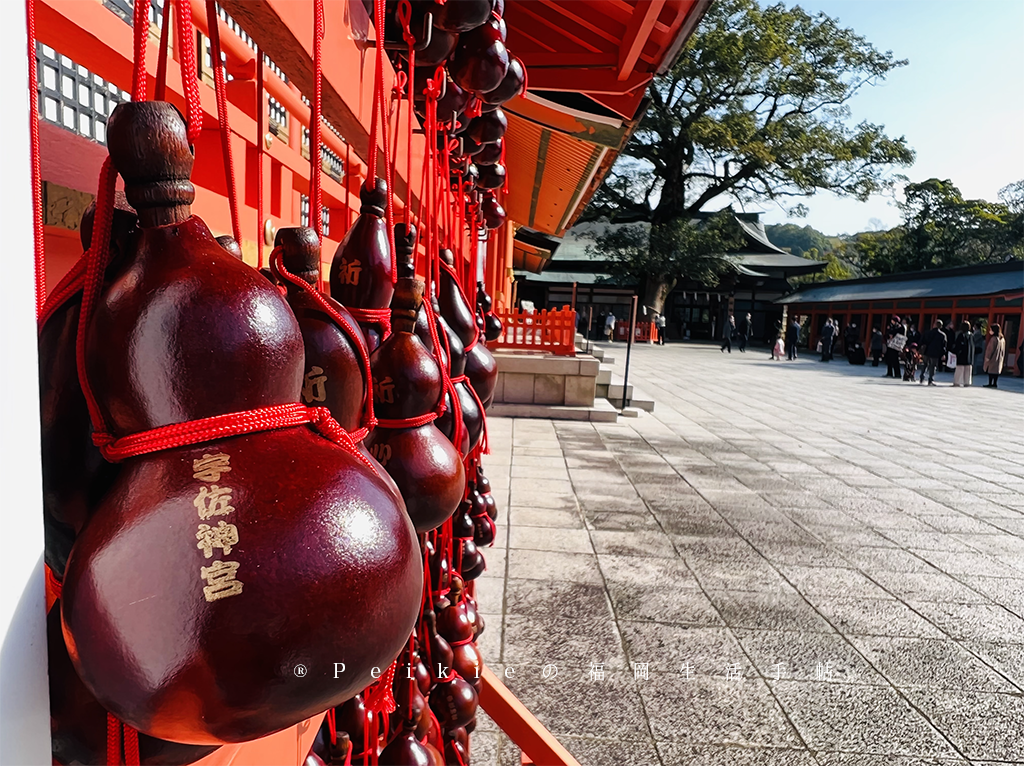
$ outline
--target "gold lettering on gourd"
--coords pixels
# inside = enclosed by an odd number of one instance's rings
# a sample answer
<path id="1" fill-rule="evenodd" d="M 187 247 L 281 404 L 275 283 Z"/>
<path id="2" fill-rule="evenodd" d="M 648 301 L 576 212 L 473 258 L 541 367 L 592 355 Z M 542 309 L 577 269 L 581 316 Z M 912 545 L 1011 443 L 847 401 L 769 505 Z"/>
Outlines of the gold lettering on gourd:
<path id="1" fill-rule="evenodd" d="M 322 402 L 326 400 L 326 385 L 327 377 L 324 373 L 324 369 L 318 366 L 313 366 L 305 376 L 301 395 L 303 400 L 308 404 L 315 402 Z"/>
<path id="2" fill-rule="evenodd" d="M 374 401 L 376 402 L 389 404 L 394 403 L 394 389 L 395 385 L 392 378 L 389 376 L 379 380 L 374 380 L 373 384 L 374 394 Z"/>
<path id="3" fill-rule="evenodd" d="M 201 519 L 207 520 L 214 516 L 221 516 L 232 512 L 236 509 L 230 504 L 232 489 L 228 487 L 222 487 L 214 484 L 209 487 L 202 486 L 193 502 L 197 509 Z"/>
<path id="4" fill-rule="evenodd" d="M 213 558 L 213 549 L 220 548 L 225 555 L 230 554 L 232 545 L 237 545 L 239 540 L 237 527 L 221 520 L 215 528 L 207 524 L 200 524 L 196 536 L 198 542 L 197 547 L 203 551 L 205 558 Z"/>
<path id="5" fill-rule="evenodd" d="M 210 602 L 241 594 L 244 584 L 237 579 L 238 562 L 218 560 L 200 568 L 201 579 L 207 583 L 203 590 L 206 601 Z M 213 558 L 215 548 L 227 556 L 239 542 L 238 527 L 221 519 L 216 526 L 204 523 L 198 525 L 196 534 L 197 546 L 207 560 Z M 200 487 L 193 501 L 201 520 L 206 521 L 217 516 L 224 516 L 235 511 L 232 501 L 232 488 L 212 483 Z M 219 482 L 224 474 L 231 471 L 229 455 L 225 453 L 205 454 L 201 458 L 193 460 L 193 478 L 205 482 Z"/>
<path id="6" fill-rule="evenodd" d="M 237 580 L 236 576 L 239 566 L 238 562 L 218 560 L 208 567 L 201 567 L 201 578 L 209 584 L 203 588 L 205 599 L 210 602 L 240 594 L 243 588 L 243 583 Z"/>
<path id="7" fill-rule="evenodd" d="M 230 459 L 228 455 L 224 453 L 218 453 L 216 454 L 204 454 L 202 458 L 193 461 L 193 478 L 206 482 L 218 482 L 222 474 L 230 471 L 229 461 Z"/>

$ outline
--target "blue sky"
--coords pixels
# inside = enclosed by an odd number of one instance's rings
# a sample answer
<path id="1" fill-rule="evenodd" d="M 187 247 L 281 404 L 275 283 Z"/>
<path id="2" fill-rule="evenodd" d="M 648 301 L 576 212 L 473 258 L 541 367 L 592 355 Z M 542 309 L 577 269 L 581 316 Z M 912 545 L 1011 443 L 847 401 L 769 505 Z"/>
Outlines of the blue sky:
<path id="1" fill-rule="evenodd" d="M 801 0 L 798 4 L 811 13 L 824 12 L 863 36 L 881 50 L 891 50 L 899 59 L 909 59 L 909 65 L 892 72 L 883 84 L 863 90 L 850 104 L 854 123 L 864 120 L 884 124 L 890 136 L 905 135 L 917 154 L 917 163 L 902 172 L 915 182 L 933 177 L 952 180 L 966 197 L 996 200 L 999 188 L 1024 177 L 1024 0 Z M 877 218 L 887 229 L 900 221 L 899 212 L 888 198 L 876 198 L 864 204 L 822 193 L 805 202 L 811 211 L 805 219 L 791 218 L 774 205 L 764 207 L 762 219 L 767 223 L 809 224 L 828 234 L 850 233 L 878 227 Z"/>

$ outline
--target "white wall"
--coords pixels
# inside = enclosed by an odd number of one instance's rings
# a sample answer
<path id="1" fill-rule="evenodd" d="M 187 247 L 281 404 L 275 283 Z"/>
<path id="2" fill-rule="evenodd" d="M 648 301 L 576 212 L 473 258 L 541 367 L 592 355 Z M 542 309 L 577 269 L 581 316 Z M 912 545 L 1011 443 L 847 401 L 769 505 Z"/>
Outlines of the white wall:
<path id="1" fill-rule="evenodd" d="M 27 37 L 24 2 L 11 2 L 0 26 L 0 100 L 5 106 L 6 117 L 0 129 L 0 231 L 3 237 L 0 312 L 0 563 L 0 764 L 14 766 L 51 764 L 47 683 L 41 485 L 30 160 Z"/>

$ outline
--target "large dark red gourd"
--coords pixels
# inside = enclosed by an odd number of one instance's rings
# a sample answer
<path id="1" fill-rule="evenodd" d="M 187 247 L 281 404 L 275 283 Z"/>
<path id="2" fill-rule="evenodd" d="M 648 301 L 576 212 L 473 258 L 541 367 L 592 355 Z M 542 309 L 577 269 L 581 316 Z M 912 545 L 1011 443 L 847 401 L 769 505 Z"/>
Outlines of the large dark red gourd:
<path id="1" fill-rule="evenodd" d="M 508 122 L 503 111 L 499 108 L 493 111 L 481 114 L 470 121 L 464 135 L 481 144 L 486 144 L 500 141 L 506 133 Z"/>
<path id="2" fill-rule="evenodd" d="M 422 301 L 423 283 L 411 277 L 403 277 L 397 282 L 392 309 L 392 333 L 371 356 L 374 385 L 374 404 L 379 423 L 367 440 L 371 452 L 393 478 L 405 499 L 409 516 L 417 531 L 425 532 L 437 527 L 452 515 L 461 499 L 465 484 L 464 469 L 458 452 L 432 422 L 411 426 L 385 424 L 385 420 L 398 421 L 422 417 L 435 410 L 442 393 L 443 382 L 440 368 L 415 333 L 416 316 Z"/>
<path id="3" fill-rule="evenodd" d="M 469 100 L 469 94 L 453 82 L 446 82 L 443 94 L 437 99 L 436 112 L 437 120 L 442 123 L 450 122 L 458 118 L 464 110 Z"/>
<path id="4" fill-rule="evenodd" d="M 67 560 L 76 537 L 116 478 L 119 467 L 106 462 L 92 441 L 89 415 L 78 377 L 76 358 L 76 340 L 82 296 L 80 289 L 47 314 L 39 332 L 39 369 L 44 526 L 45 538 L 44 554 L 46 563 L 58 578 L 62 578 Z M 122 268 L 124 247 L 137 226 L 137 216 L 120 193 L 114 212 L 110 243 L 111 260 L 106 272 L 107 284 Z M 95 207 L 92 203 L 83 216 L 80 229 L 83 248 L 89 249 Z"/>
<path id="5" fill-rule="evenodd" d="M 507 219 L 507 214 L 502 205 L 498 203 L 492 192 L 488 192 L 483 195 L 480 208 L 482 220 L 484 227 L 490 230 L 497 229 L 506 223 Z"/>
<path id="6" fill-rule="evenodd" d="M 432 28 L 430 41 L 426 47 L 416 52 L 415 57 L 416 67 L 435 68 L 445 62 L 454 50 L 459 35 L 436 27 Z"/>
<path id="7" fill-rule="evenodd" d="M 511 55 L 507 71 L 500 84 L 494 89 L 484 94 L 483 100 L 488 104 L 500 105 L 523 93 L 526 88 L 526 70 L 520 58 Z"/>
<path id="8" fill-rule="evenodd" d="M 448 65 L 450 76 L 461 88 L 479 94 L 484 94 L 496 88 L 501 84 L 509 65 L 509 55 L 504 43 L 503 22 L 488 22 L 460 35 L 457 45 Z"/>
<path id="9" fill-rule="evenodd" d="M 361 209 L 359 215 L 337 249 L 331 264 L 329 279 L 331 297 L 349 309 L 383 310 L 388 308 L 393 294 L 393 267 L 385 214 L 387 202 L 387 185 L 383 179 L 377 179 L 372 189 L 360 188 Z M 371 351 L 379 345 L 384 333 L 380 321 L 359 319 L 366 336 L 367 346 Z M 358 310 L 352 314 L 358 317 Z"/>
<path id="10" fill-rule="evenodd" d="M 433 22 L 435 26 L 446 31 L 458 33 L 470 31 L 484 23 L 491 15 L 494 6 L 492 0 L 455 0 L 433 6 Z"/>
<path id="11" fill-rule="evenodd" d="M 477 187 L 486 190 L 492 190 L 500 188 L 504 185 L 506 176 L 506 169 L 503 163 L 496 163 L 489 165 L 482 165 L 478 166 L 479 177 L 476 182 Z"/>
<path id="12" fill-rule="evenodd" d="M 287 289 L 286 297 L 298 322 L 303 339 L 305 356 L 305 371 L 301 395 L 303 403 L 312 406 L 326 406 L 341 426 L 351 432 L 361 427 L 369 385 L 362 360 L 366 352 L 365 341 L 361 335 L 353 337 L 323 310 L 321 306 L 307 291 L 283 279 Z M 278 230 L 274 244 L 281 249 L 284 268 L 316 290 L 320 275 L 320 242 L 314 229 L 306 227 L 289 227 Z M 352 328 L 358 328 L 356 321 L 341 304 L 329 297 L 321 297 Z"/>
<path id="13" fill-rule="evenodd" d="M 415 722 L 404 721 L 400 732 L 383 750 L 379 756 L 379 766 L 431 766 L 434 761 L 428 750 L 429 745 L 421 744 L 417 738 Z"/>
<path id="14" fill-rule="evenodd" d="M 478 165 L 495 164 L 501 160 L 503 151 L 503 139 L 499 138 L 497 141 L 482 145 L 481 149 L 473 157 L 473 162 Z"/>
<path id="15" fill-rule="evenodd" d="M 475 314 L 459 285 L 454 271 L 442 267 L 440 271 L 440 282 L 438 292 L 438 298 L 441 314 L 463 342 L 466 352 L 465 373 L 481 404 L 485 406 L 492 400 L 497 379 L 497 366 L 490 352 L 480 343 Z M 483 412 L 481 412 L 478 432 L 470 431 L 471 442 L 475 445 L 482 431 Z M 453 264 L 453 256 L 450 251 L 442 251 L 442 258 L 449 267 Z M 467 428 L 471 426 L 469 421 Z"/>
<path id="16" fill-rule="evenodd" d="M 434 676 L 435 684 L 429 695 L 429 704 L 442 729 L 446 730 L 466 725 L 475 715 L 478 704 L 477 693 L 471 684 L 452 671 L 454 660 L 454 655 L 448 642 L 437 633 L 436 618 L 432 610 L 427 610 L 424 615 L 430 644 L 431 672 Z"/>
<path id="17" fill-rule="evenodd" d="M 58 600 L 47 616 L 47 634 L 51 740 L 54 763 L 64 765 L 106 763 L 107 731 L 107 712 L 81 681 L 68 654 L 61 627 L 60 604 Z M 163 740 L 139 734 L 140 765 L 145 766 L 177 766 L 191 763 L 216 750 L 218 746 L 185 744 Z"/>
<path id="18" fill-rule="evenodd" d="M 195 745 L 246 741 L 289 727 L 345 700 L 372 682 L 373 667 L 387 667 L 402 649 L 419 611 L 422 576 L 417 539 L 401 504 L 366 462 L 306 427 L 292 427 L 225 438 L 126 459 L 116 483 L 76 541 L 63 582 L 62 618 L 67 647 L 80 677 L 99 702 L 127 724 L 154 737 Z M 115 437 L 234 412 L 299 402 L 304 371 L 302 338 L 294 316 L 280 293 L 254 270 L 226 254 L 200 219 L 192 215 L 191 155 L 181 114 L 169 103 L 139 102 L 117 106 L 108 124 L 109 151 L 142 227 L 126 256 L 125 271 L 101 293 L 87 336 L 86 368 L 105 422 Z M 346 674 L 334 678 L 335 662 L 345 662 Z"/>

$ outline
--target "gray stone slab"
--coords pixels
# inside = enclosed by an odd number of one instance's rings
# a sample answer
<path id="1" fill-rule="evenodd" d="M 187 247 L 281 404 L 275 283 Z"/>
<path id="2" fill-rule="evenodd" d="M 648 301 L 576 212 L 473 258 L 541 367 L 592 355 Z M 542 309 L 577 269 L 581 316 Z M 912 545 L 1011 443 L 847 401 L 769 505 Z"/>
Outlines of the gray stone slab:
<path id="1" fill-rule="evenodd" d="M 964 691 L 913 689 L 907 692 L 907 696 L 968 759 L 982 759 L 1020 762 L 1024 757 L 1021 734 L 1024 720 L 1024 697 L 1017 695 Z"/>
<path id="2" fill-rule="evenodd" d="M 560 553 L 531 550 L 520 550 L 516 549 L 509 552 L 508 576 L 514 578 L 541 580 L 554 580 L 595 584 L 601 585 L 603 581 L 596 556 L 586 554 Z"/>
<path id="3" fill-rule="evenodd" d="M 752 591 L 709 591 L 708 595 L 721 614 L 723 619 L 730 627 L 767 630 L 785 630 L 799 632 L 831 633 L 832 629 L 803 597 L 796 593 L 768 593 Z"/>
<path id="4" fill-rule="evenodd" d="M 849 598 L 836 598 L 812 596 L 811 600 L 820 613 L 839 631 L 848 635 L 864 635 L 943 638 L 942 632 L 933 624 L 905 604 L 894 600 L 884 600 Z"/>
<path id="5" fill-rule="evenodd" d="M 928 602 L 910 602 L 911 606 L 938 627 L 953 638 L 964 640 L 994 641 L 1024 645 L 1024 620 L 997 605 L 981 604 L 952 604 Z"/>
<path id="6" fill-rule="evenodd" d="M 670 742 L 659 742 L 657 746 L 664 764 L 676 764 L 688 766 L 814 766 L 818 763 L 807 750 L 721 745 L 695 745 Z"/>
<path id="7" fill-rule="evenodd" d="M 912 707 L 892 689 L 887 687 L 821 682 L 771 681 L 772 690 L 809 748 L 814 750 L 858 752 L 891 755 L 957 757 L 957 753 L 929 721 Z"/>
<path id="8" fill-rule="evenodd" d="M 628 584 L 610 582 L 608 588 L 617 619 L 622 620 L 642 620 L 676 624 L 699 625 L 724 625 L 723 621 L 706 595 L 698 590 L 681 590 L 671 586 L 650 586 L 640 589 Z"/>
<path id="9" fill-rule="evenodd" d="M 761 679 L 746 677 L 730 680 L 700 676 L 687 680 L 680 676 L 656 675 L 638 686 L 656 741 L 706 744 L 727 742 L 766 747 L 796 748 L 802 743 L 767 686 Z"/>
<path id="10" fill-rule="evenodd" d="M 844 637 L 837 633 L 803 633 L 788 631 L 734 629 L 734 635 L 761 675 L 768 680 L 791 680 L 812 681 L 826 678 L 833 682 L 878 685 L 886 685 L 886 679 L 879 674 Z"/>

